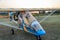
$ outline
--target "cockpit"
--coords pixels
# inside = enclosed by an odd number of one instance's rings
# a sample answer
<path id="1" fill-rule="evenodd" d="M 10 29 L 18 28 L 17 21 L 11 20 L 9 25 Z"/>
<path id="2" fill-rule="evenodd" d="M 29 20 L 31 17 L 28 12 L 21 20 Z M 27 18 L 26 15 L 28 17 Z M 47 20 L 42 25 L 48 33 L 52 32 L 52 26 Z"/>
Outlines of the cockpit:
<path id="1" fill-rule="evenodd" d="M 41 30 L 41 26 L 40 28 L 41 25 L 37 22 L 39 21 L 34 21 L 33 23 L 32 21 L 31 27 L 36 31 Z"/>

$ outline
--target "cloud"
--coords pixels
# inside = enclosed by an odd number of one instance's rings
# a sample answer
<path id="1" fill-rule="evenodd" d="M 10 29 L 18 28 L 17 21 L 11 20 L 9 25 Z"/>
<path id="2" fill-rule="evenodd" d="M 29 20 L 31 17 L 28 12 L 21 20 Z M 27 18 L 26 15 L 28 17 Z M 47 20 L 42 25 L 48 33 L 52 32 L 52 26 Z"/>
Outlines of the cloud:
<path id="1" fill-rule="evenodd" d="M 60 8 L 60 0 L 3 0 L 1 1 L 0 2 L 0 8 Z"/>

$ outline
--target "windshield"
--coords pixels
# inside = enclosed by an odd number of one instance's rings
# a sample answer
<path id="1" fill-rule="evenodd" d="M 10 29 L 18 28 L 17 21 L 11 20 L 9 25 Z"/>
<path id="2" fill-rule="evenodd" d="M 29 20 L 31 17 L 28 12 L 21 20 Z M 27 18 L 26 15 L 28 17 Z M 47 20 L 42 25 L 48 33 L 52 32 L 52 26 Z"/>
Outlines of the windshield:
<path id="1" fill-rule="evenodd" d="M 34 21 L 32 24 L 32 28 L 37 31 L 42 29 L 41 25 L 37 22 L 39 21 Z"/>

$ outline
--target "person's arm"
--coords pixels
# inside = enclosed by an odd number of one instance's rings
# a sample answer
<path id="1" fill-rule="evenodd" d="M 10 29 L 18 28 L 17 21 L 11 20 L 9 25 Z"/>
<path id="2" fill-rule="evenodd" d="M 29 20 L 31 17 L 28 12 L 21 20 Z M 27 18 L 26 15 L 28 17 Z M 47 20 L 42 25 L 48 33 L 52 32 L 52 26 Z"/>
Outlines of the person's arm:
<path id="1" fill-rule="evenodd" d="M 22 17 L 21 19 L 20 15 L 18 15 L 18 19 L 22 22 Z"/>
<path id="2" fill-rule="evenodd" d="M 10 17 L 10 13 L 9 11 L 9 15 Z"/>

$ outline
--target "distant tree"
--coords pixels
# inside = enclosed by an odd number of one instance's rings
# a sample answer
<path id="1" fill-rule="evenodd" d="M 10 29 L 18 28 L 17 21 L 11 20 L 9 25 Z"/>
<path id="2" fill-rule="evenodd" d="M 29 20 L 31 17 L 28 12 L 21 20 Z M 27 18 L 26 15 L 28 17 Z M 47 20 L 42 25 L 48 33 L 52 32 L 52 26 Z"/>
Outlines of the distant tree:
<path id="1" fill-rule="evenodd" d="M 57 10 L 53 13 L 57 14 L 60 14 L 60 10 Z"/>
<path id="2" fill-rule="evenodd" d="M 0 15 L 8 15 L 8 12 L 0 12 Z"/>

